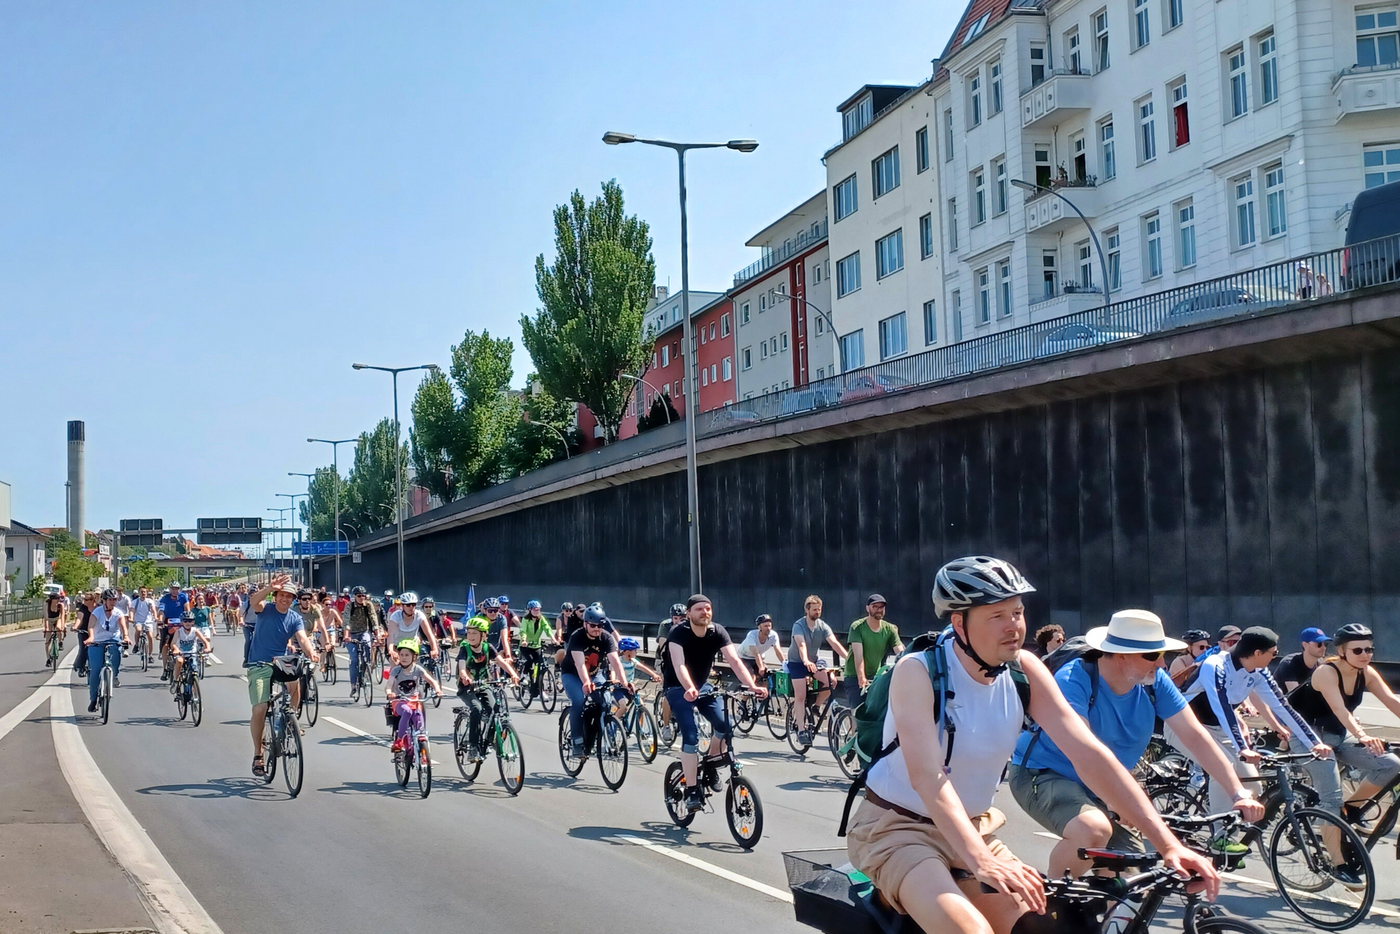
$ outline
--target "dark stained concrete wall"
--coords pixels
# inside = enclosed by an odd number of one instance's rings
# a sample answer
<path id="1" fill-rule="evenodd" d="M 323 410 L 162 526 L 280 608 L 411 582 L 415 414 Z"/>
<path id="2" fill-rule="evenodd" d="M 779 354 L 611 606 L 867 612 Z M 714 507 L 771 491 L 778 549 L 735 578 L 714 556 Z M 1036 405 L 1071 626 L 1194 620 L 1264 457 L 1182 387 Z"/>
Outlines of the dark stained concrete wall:
<path id="1" fill-rule="evenodd" d="M 817 592 L 827 600 L 826 618 L 840 628 L 860 614 L 865 594 L 875 589 L 889 596 L 889 617 L 909 632 L 933 625 L 929 588 L 941 562 L 966 553 L 991 553 L 1015 562 L 1041 590 L 1030 602 L 1031 627 L 1054 621 L 1073 631 L 1104 623 L 1114 609 L 1141 605 L 1162 614 L 1170 630 L 1270 624 L 1292 645 L 1301 627 L 1364 620 L 1400 655 L 1400 350 L 1381 350 L 1100 395 L 757 454 L 700 466 L 704 590 L 715 600 L 717 619 L 747 624 L 758 611 L 772 613 L 782 629 L 800 614 L 804 595 Z M 669 473 L 407 540 L 408 586 L 459 602 L 473 580 L 479 596 L 508 591 L 518 606 L 535 596 L 552 612 L 561 600 L 598 599 L 619 619 L 661 619 L 670 603 L 687 595 L 683 473 Z M 394 586 L 393 545 L 366 552 L 346 582 Z"/>

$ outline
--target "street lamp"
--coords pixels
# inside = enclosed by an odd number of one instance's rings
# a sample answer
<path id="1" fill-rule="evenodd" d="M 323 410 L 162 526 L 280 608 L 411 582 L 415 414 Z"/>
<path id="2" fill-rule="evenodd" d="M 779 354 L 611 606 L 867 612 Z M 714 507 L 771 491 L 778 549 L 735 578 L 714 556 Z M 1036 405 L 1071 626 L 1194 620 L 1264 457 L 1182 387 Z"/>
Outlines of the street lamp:
<path id="1" fill-rule="evenodd" d="M 309 493 L 278 493 L 274 495 L 281 497 L 287 497 L 290 501 L 290 508 L 295 516 L 296 498 L 301 497 L 306 497 L 308 501 L 308 513 L 309 511 Z M 309 579 L 315 574 L 301 574 L 301 562 L 298 560 L 298 573 L 302 580 L 309 587 L 314 581 Z M 300 527 L 296 529 L 297 538 L 301 537 Z M 299 520 L 295 520 L 294 523 L 299 525 Z M 308 533 L 309 531 L 309 521 L 308 523 Z"/>
<path id="2" fill-rule="evenodd" d="M 607 145 L 638 143 L 672 149 L 678 156 L 683 324 L 683 355 L 685 362 L 684 388 L 689 416 L 685 419 L 688 514 L 690 561 L 690 582 L 692 593 L 701 592 L 701 569 L 698 512 L 698 488 L 696 458 L 695 423 L 699 413 L 696 393 L 692 328 L 689 304 L 688 261 L 688 226 L 686 206 L 685 153 L 693 149 L 725 148 L 744 153 L 754 152 L 759 144 L 756 140 L 739 139 L 721 143 L 686 143 L 638 137 L 632 134 L 609 131 L 602 138 Z"/>
<path id="3" fill-rule="evenodd" d="M 566 460 L 570 459 L 571 455 L 566 437 L 555 427 L 545 422 L 536 422 L 524 417 L 524 419 L 522 419 L 525 423 L 548 429 L 560 440 L 566 455 Z"/>
<path id="4" fill-rule="evenodd" d="M 439 366 L 431 363 L 423 365 L 396 368 L 354 363 L 351 367 L 356 370 L 375 370 L 391 373 L 393 384 L 395 445 L 394 452 L 396 485 L 395 510 L 397 522 L 397 554 L 399 593 L 403 592 L 405 585 L 403 532 L 403 501 L 402 470 L 400 444 L 400 424 L 398 414 L 397 391 L 397 376 L 402 372 L 420 370 L 439 371 Z"/>
<path id="5" fill-rule="evenodd" d="M 285 529 L 285 522 L 284 513 L 292 511 L 291 507 L 267 507 L 266 511 L 278 513 L 279 517 L 278 522 L 277 537 L 278 545 L 272 549 L 280 552 L 283 547 L 281 543 L 283 540 Z"/>
<path id="6" fill-rule="evenodd" d="M 655 385 L 644 379 L 630 374 L 622 373 L 620 377 L 626 379 L 645 385 L 654 391 L 659 398 L 662 394 Z M 666 422 L 668 426 L 671 422 L 669 415 L 669 406 L 665 405 L 663 400 L 663 410 L 666 416 Z"/>
<path id="7" fill-rule="evenodd" d="M 826 321 L 828 329 L 833 336 L 840 362 L 841 372 L 845 372 L 847 368 L 844 353 L 844 348 L 837 334 L 835 325 L 830 316 L 820 308 L 803 297 L 791 295 L 784 292 L 780 292 L 775 294 L 775 300 L 800 301 L 817 313 L 820 317 Z"/>
<path id="8" fill-rule="evenodd" d="M 1021 190 L 1032 193 L 1041 192 L 1053 195 L 1069 206 L 1085 225 L 1089 232 L 1099 258 L 1103 280 L 1104 311 L 1106 311 L 1110 303 L 1110 283 L 1105 256 L 1097 236 L 1087 219 L 1077 207 L 1068 199 L 1052 188 L 1019 179 L 1012 179 L 1011 184 Z"/>
<path id="9" fill-rule="evenodd" d="M 359 439 L 351 439 L 333 440 L 314 438 L 307 438 L 308 443 L 326 443 L 331 445 L 333 449 L 333 476 L 334 526 L 335 530 L 333 536 L 335 543 L 335 586 L 337 594 L 341 592 L 340 558 L 338 544 L 341 533 L 339 502 L 338 449 L 339 444 L 345 443 L 352 444 Z"/>

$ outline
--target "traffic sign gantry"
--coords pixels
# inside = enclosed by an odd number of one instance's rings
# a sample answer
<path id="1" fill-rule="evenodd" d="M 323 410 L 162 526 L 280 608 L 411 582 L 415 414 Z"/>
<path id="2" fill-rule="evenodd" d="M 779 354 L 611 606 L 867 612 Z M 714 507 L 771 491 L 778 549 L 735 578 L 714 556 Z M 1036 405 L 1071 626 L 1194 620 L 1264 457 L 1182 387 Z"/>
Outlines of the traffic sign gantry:
<path id="1" fill-rule="evenodd" d="M 329 541 L 294 542 L 294 556 L 329 556 L 337 554 L 337 545 L 339 554 L 344 555 L 349 554 L 348 541 L 341 540 L 337 542 Z"/>
<path id="2" fill-rule="evenodd" d="M 162 545 L 163 535 L 163 519 L 154 518 L 152 519 L 124 519 L 120 521 L 118 544 L 125 546 L 152 547 Z"/>
<path id="3" fill-rule="evenodd" d="M 262 540 L 262 519 L 258 517 L 221 517 L 217 518 L 198 518 L 197 523 L 197 540 L 199 544 L 212 545 L 261 544 Z"/>

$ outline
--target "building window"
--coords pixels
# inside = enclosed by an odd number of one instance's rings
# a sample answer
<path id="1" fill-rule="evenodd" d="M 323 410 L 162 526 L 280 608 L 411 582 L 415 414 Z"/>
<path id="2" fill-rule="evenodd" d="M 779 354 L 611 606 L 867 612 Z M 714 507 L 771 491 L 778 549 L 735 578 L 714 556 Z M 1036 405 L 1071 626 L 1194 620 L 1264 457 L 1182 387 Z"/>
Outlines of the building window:
<path id="1" fill-rule="evenodd" d="M 812 276 L 814 284 L 820 284 L 823 277 L 821 264 L 819 263 L 812 266 Z"/>
<path id="2" fill-rule="evenodd" d="M 873 101 L 871 95 L 866 95 L 860 102 L 843 113 L 843 121 L 844 139 L 848 140 L 856 135 L 872 122 L 873 116 Z"/>
<path id="3" fill-rule="evenodd" d="M 1008 208 L 1007 172 L 1005 158 L 994 160 L 992 165 L 994 178 L 993 197 L 993 204 L 994 214 L 999 215 L 1006 213 Z"/>
<path id="4" fill-rule="evenodd" d="M 1078 241 L 1075 246 L 1079 272 L 1078 284 L 1085 289 L 1093 289 L 1092 260 L 1092 252 L 1089 240 Z"/>
<path id="5" fill-rule="evenodd" d="M 933 230 L 932 217 L 931 213 L 922 216 L 919 221 L 921 259 L 928 259 L 933 254 Z"/>
<path id="6" fill-rule="evenodd" d="M 1030 43 L 1029 48 L 1029 57 L 1032 88 L 1044 81 L 1046 76 L 1046 49 L 1044 45 L 1039 43 Z"/>
<path id="7" fill-rule="evenodd" d="M 788 331 L 782 331 L 779 336 L 780 348 L 781 351 L 787 351 L 788 347 Z"/>
<path id="8" fill-rule="evenodd" d="M 661 365 L 663 368 L 669 366 L 671 354 L 670 351 L 670 345 L 669 344 L 662 346 L 661 359 Z"/>
<path id="9" fill-rule="evenodd" d="M 701 370 L 701 387 L 708 386 L 710 369 L 704 366 Z"/>
<path id="10" fill-rule="evenodd" d="M 1226 53 L 1228 73 L 1230 119 L 1238 118 L 1246 114 L 1248 110 L 1246 60 L 1244 48 L 1240 46 Z"/>
<path id="11" fill-rule="evenodd" d="M 732 378 L 732 358 L 727 356 L 722 361 L 722 377 L 724 381 L 730 381 Z"/>
<path id="12" fill-rule="evenodd" d="M 1148 280 L 1160 277 L 1163 273 L 1161 230 L 1161 222 L 1159 213 L 1154 212 L 1145 216 L 1143 220 L 1144 251 L 1144 278 Z"/>
<path id="13" fill-rule="evenodd" d="M 972 73 L 968 85 L 969 100 L 968 107 L 968 123 L 970 129 L 979 126 L 982 121 L 981 77 L 979 72 Z"/>
<path id="14" fill-rule="evenodd" d="M 1103 9 L 1094 14 L 1092 18 L 1095 40 L 1095 62 L 1096 72 L 1106 70 L 1110 64 L 1110 56 L 1108 38 L 1108 19 L 1107 10 Z"/>
<path id="15" fill-rule="evenodd" d="M 708 342 L 707 333 L 705 328 L 701 327 L 699 331 L 699 339 L 701 344 L 704 344 Z"/>
<path id="16" fill-rule="evenodd" d="M 825 331 L 825 319 L 820 315 L 816 317 L 816 332 L 817 336 L 822 336 Z"/>
<path id="17" fill-rule="evenodd" d="M 1012 295 L 1011 266 L 1010 261 L 1002 261 L 997 264 L 998 274 L 998 312 L 1003 317 L 1009 317 L 1013 312 Z"/>
<path id="18" fill-rule="evenodd" d="M 752 368 L 752 347 L 746 347 L 741 350 L 741 368 L 746 371 Z"/>
<path id="19" fill-rule="evenodd" d="M 876 241 L 877 279 L 881 279 L 903 269 L 904 264 L 902 242 L 902 227 Z"/>
<path id="20" fill-rule="evenodd" d="M 994 115 L 1000 113 L 1003 108 L 1003 85 L 1001 60 L 997 59 L 991 63 L 989 70 L 990 78 L 989 114 Z"/>
<path id="21" fill-rule="evenodd" d="M 1167 25 L 1165 32 L 1184 24 L 1184 0 L 1166 0 L 1166 13 Z"/>
<path id="22" fill-rule="evenodd" d="M 838 261 L 836 273 L 838 299 L 860 289 L 860 265 L 859 250 Z"/>
<path id="23" fill-rule="evenodd" d="M 1105 245 L 1107 272 L 1110 278 L 1109 287 L 1110 291 L 1121 290 L 1121 259 L 1120 238 L 1119 229 L 1115 228 L 1105 232 Z"/>
<path id="24" fill-rule="evenodd" d="M 750 319 L 750 302 L 743 302 L 740 307 L 740 321 L 741 325 L 745 325 L 749 323 Z"/>
<path id="25" fill-rule="evenodd" d="M 1059 293 L 1058 272 L 1058 259 L 1057 252 L 1052 249 L 1042 250 L 1042 265 L 1043 297 L 1047 299 L 1055 297 Z"/>
<path id="26" fill-rule="evenodd" d="M 1367 145 L 1363 149 L 1364 188 L 1370 188 L 1400 180 L 1400 144 Z"/>
<path id="27" fill-rule="evenodd" d="M 1177 224 L 1178 264 L 1179 268 L 1184 269 L 1193 267 L 1197 264 L 1195 223 L 1194 216 L 1194 203 L 1189 199 L 1178 204 L 1175 209 Z"/>
<path id="28" fill-rule="evenodd" d="M 1071 74 L 1087 73 L 1082 68 L 1082 63 L 1079 31 L 1077 27 L 1070 30 L 1064 34 L 1065 56 L 1066 71 Z"/>
<path id="29" fill-rule="evenodd" d="M 1357 65 L 1363 67 L 1394 65 L 1400 62 L 1400 33 L 1397 29 L 1397 12 L 1394 7 L 1386 8 L 1357 8 L 1355 17 L 1356 33 Z"/>
<path id="30" fill-rule="evenodd" d="M 767 293 L 760 293 L 760 313 L 761 313 L 767 310 L 769 299 Z"/>
<path id="31" fill-rule="evenodd" d="M 1149 0 L 1134 0 L 1134 50 L 1139 49 L 1149 44 L 1150 40 Z"/>
<path id="32" fill-rule="evenodd" d="M 877 199 L 900 185 L 898 148 L 897 146 L 877 157 L 872 163 L 873 187 L 873 199 Z"/>
<path id="33" fill-rule="evenodd" d="M 945 162 L 951 162 L 954 156 L 953 114 L 951 109 L 945 109 L 943 114 L 944 134 L 944 139 L 945 145 L 944 150 Z"/>
<path id="34" fill-rule="evenodd" d="M 972 173 L 973 205 L 973 227 L 986 221 L 986 207 L 985 174 L 983 170 L 979 169 Z"/>
<path id="35" fill-rule="evenodd" d="M 1150 97 L 1136 103 L 1139 122 L 1139 163 L 1144 163 L 1154 160 L 1156 155 L 1154 105 Z"/>
<path id="36" fill-rule="evenodd" d="M 760 343 L 760 359 L 767 359 L 770 354 L 769 342 L 765 340 Z"/>
<path id="37" fill-rule="evenodd" d="M 709 340 L 714 341 L 716 338 L 716 324 L 713 322 L 711 322 L 708 329 L 709 333 Z"/>
<path id="38" fill-rule="evenodd" d="M 863 330 L 858 330 L 841 337 L 841 345 L 842 365 L 844 370 L 856 369 L 864 366 Z"/>
<path id="39" fill-rule="evenodd" d="M 1101 166 L 1101 174 L 1105 181 L 1113 179 L 1116 175 L 1116 158 L 1113 121 L 1111 117 L 1099 122 L 1099 135 Z"/>
<path id="40" fill-rule="evenodd" d="M 961 315 L 961 294 L 960 290 L 953 290 L 950 295 L 950 299 L 952 306 L 952 319 L 954 331 L 953 338 L 954 341 L 961 341 L 963 330 Z"/>
<path id="41" fill-rule="evenodd" d="M 923 321 L 925 341 L 926 346 L 937 343 L 936 304 L 934 300 L 923 302 Z"/>
<path id="42" fill-rule="evenodd" d="M 709 371 L 711 382 L 718 382 L 718 364 L 711 364 Z"/>
<path id="43" fill-rule="evenodd" d="M 723 337 L 727 337 L 731 332 L 730 313 L 724 313 L 720 319 L 720 335 Z"/>
<path id="44" fill-rule="evenodd" d="M 915 136 L 916 162 L 916 174 L 926 171 L 930 166 L 928 136 L 928 129 L 926 125 L 917 130 Z"/>
<path id="45" fill-rule="evenodd" d="M 1264 170 L 1265 176 L 1266 211 L 1268 230 L 1268 237 L 1272 238 L 1285 234 L 1287 230 L 1286 207 L 1284 180 L 1284 170 L 1281 164 L 1277 164 Z"/>
<path id="46" fill-rule="evenodd" d="M 991 298 L 990 275 L 987 266 L 977 270 L 975 274 L 977 289 L 977 304 L 978 324 L 984 324 L 989 323 L 991 319 Z"/>
<path id="47" fill-rule="evenodd" d="M 1186 79 L 1182 78 L 1167 87 L 1172 101 L 1171 149 L 1176 149 L 1189 143 L 1190 139 Z"/>
<path id="48" fill-rule="evenodd" d="M 991 14 L 985 13 L 977 20 L 976 20 L 968 30 L 963 40 L 964 45 L 969 43 L 982 33 L 988 22 Z"/>
<path id="49" fill-rule="evenodd" d="M 1256 242 L 1254 181 L 1252 174 L 1247 174 L 1231 181 L 1235 210 L 1235 244 L 1237 248 L 1245 248 Z"/>
<path id="50" fill-rule="evenodd" d="M 881 361 L 907 353 L 907 334 L 906 315 L 903 311 L 879 322 L 879 336 Z"/>
<path id="51" fill-rule="evenodd" d="M 948 245 L 949 251 L 957 251 L 959 247 L 956 198 L 950 198 L 948 201 Z"/>
<path id="52" fill-rule="evenodd" d="M 1050 157 L 1050 147 L 1048 143 L 1036 142 L 1033 150 L 1036 184 L 1042 187 L 1050 187 L 1052 180 L 1052 173 Z"/>
<path id="53" fill-rule="evenodd" d="M 1070 138 L 1072 157 L 1072 169 L 1071 176 L 1073 180 L 1082 184 L 1088 180 L 1087 153 L 1087 144 L 1084 134 L 1081 132 L 1073 134 Z"/>
<path id="54" fill-rule="evenodd" d="M 1275 35 L 1269 31 L 1257 40 L 1257 49 L 1259 73 L 1259 91 L 1260 107 L 1277 101 L 1279 95 L 1278 80 L 1278 71 Z"/>
<path id="55" fill-rule="evenodd" d="M 836 221 L 840 221 L 857 210 L 857 179 L 855 174 L 837 184 L 833 189 L 833 206 Z"/>

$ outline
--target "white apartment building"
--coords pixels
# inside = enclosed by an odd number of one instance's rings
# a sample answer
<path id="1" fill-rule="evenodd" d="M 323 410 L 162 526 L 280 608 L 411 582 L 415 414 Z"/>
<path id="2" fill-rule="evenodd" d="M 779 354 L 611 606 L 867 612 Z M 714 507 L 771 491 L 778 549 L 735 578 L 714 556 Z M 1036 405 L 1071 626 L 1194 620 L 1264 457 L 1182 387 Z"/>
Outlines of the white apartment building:
<path id="1" fill-rule="evenodd" d="M 1400 40 L 1396 3 L 1244 0 L 972 0 L 942 57 L 932 86 L 942 200 L 943 301 L 954 314 L 954 340 L 1098 306 L 1103 276 L 1088 228 L 1056 196 L 1016 190 L 1013 178 L 1053 186 L 1084 213 L 1103 246 L 1113 299 L 1168 289 L 1341 244 L 1350 200 L 1362 187 L 1400 178 Z M 833 257 L 842 253 L 833 224 Z"/>
<path id="2" fill-rule="evenodd" d="M 829 243 L 833 298 L 832 318 L 839 330 L 841 354 L 847 370 L 919 352 L 951 340 L 943 308 L 939 178 L 935 149 L 937 111 L 931 80 L 919 86 L 865 86 L 840 105 L 844 138 L 825 155 L 830 226 Z"/>
<path id="3" fill-rule="evenodd" d="M 826 193 L 822 190 L 754 236 L 745 245 L 762 248 L 762 258 L 735 275 L 731 295 L 737 328 L 735 346 L 739 399 L 747 399 L 796 386 L 830 375 L 836 355 L 835 337 L 824 316 L 831 315 L 830 271 Z"/>

